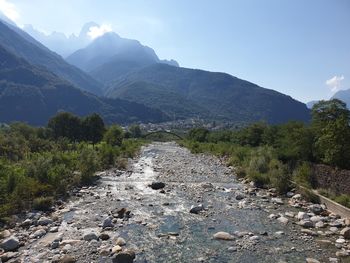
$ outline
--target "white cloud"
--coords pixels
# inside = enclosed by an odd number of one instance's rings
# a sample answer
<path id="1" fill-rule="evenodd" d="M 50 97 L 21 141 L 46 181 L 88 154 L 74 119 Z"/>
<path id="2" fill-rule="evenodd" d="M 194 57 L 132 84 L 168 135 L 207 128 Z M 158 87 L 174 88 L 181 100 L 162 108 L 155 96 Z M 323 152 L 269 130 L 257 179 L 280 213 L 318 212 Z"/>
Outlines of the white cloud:
<path id="1" fill-rule="evenodd" d="M 100 26 L 96 26 L 90 27 L 89 32 L 86 34 L 92 39 L 94 39 L 103 35 L 108 32 L 111 32 L 112 30 L 112 26 L 110 25 L 104 24 Z"/>
<path id="2" fill-rule="evenodd" d="M 20 15 L 15 5 L 7 0 L 0 0 L 0 11 L 6 15 L 9 19 L 15 22 L 19 19 Z"/>
<path id="3" fill-rule="evenodd" d="M 341 82 L 345 79 L 343 75 L 339 76 L 335 76 L 330 79 L 329 78 L 326 82 L 326 85 L 329 86 L 332 92 L 338 92 L 336 91 L 340 90 L 341 86 Z"/>

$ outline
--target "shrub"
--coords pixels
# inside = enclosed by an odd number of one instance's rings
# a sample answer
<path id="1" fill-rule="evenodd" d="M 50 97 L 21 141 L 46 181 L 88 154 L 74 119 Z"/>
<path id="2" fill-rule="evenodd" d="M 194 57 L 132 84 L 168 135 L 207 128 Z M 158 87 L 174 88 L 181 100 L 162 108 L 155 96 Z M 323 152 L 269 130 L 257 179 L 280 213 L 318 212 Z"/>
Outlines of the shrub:
<path id="1" fill-rule="evenodd" d="M 33 207 L 35 210 L 44 211 L 48 211 L 52 208 L 54 201 L 53 197 L 37 197 L 39 198 L 35 198 L 33 202 Z"/>
<path id="2" fill-rule="evenodd" d="M 312 173 L 312 170 L 309 164 L 305 162 L 303 162 L 294 170 L 293 175 L 293 180 L 295 180 L 295 182 L 305 187 L 310 188 L 314 185 Z"/>
<path id="3" fill-rule="evenodd" d="M 350 208 L 350 196 L 345 194 L 343 194 L 334 198 L 335 202 L 339 203 L 340 204 L 349 208 Z"/>
<path id="4" fill-rule="evenodd" d="M 269 171 L 270 183 L 272 187 L 276 188 L 276 189 L 280 194 L 285 193 L 289 190 L 290 186 L 290 175 L 287 171 L 286 167 L 279 161 L 275 159 L 272 159 L 269 165 Z"/>
<path id="5" fill-rule="evenodd" d="M 92 182 L 93 181 L 95 172 L 98 170 L 97 156 L 95 151 L 94 150 L 87 147 L 84 147 L 81 152 L 79 159 L 78 167 L 81 174 L 81 183 L 84 184 L 88 184 Z"/>

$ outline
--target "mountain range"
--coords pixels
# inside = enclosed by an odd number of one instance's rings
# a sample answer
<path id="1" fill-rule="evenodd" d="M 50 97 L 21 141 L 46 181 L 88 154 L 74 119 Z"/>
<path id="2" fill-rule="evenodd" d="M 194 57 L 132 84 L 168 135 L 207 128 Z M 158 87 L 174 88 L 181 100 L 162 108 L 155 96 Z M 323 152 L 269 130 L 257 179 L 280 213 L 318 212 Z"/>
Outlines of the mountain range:
<path id="1" fill-rule="evenodd" d="M 6 42 L 1 39 L 0 44 L 0 122 L 24 121 L 36 125 L 43 125 L 47 123 L 48 119 L 60 111 L 68 111 L 76 114 L 82 116 L 96 112 L 102 115 L 107 123 L 151 122 L 157 122 L 166 121 L 167 117 L 159 110 L 153 109 L 140 104 L 119 99 L 114 99 L 102 98 L 77 88 L 73 84 L 53 73 L 43 66 L 34 65 L 28 62 L 25 58 L 13 53 L 13 50 L 21 50 L 20 54 L 28 54 L 26 48 L 32 46 L 27 41 L 9 28 L 4 29 L 7 25 L 0 23 L 0 37 L 6 31 L 8 38 Z M 10 45 L 14 47 L 10 50 L 6 47 Z M 37 50 L 32 47 L 31 51 Z M 2 45 L 5 42 L 7 46 Z M 39 52 L 43 53 L 44 49 Z"/>
<path id="2" fill-rule="evenodd" d="M 350 89 L 346 89 L 348 90 L 340 90 L 334 94 L 332 98 L 336 98 L 341 100 L 346 103 L 348 108 L 350 109 Z"/>
<path id="3" fill-rule="evenodd" d="M 256 121 L 265 121 L 271 123 L 282 123 L 290 120 L 309 121 L 310 113 L 305 104 L 279 92 L 263 88 L 255 84 L 227 74 L 180 67 L 175 60 L 160 60 L 153 48 L 142 45 L 139 41 L 123 38 L 113 32 L 107 33 L 75 51 L 64 60 L 61 56 L 50 50 L 27 33 L 15 26 L 6 22 L 0 22 L 0 43 L 3 57 L 15 56 L 18 64 L 12 67 L 7 63 L 0 65 L 1 75 L 1 87 L 0 100 L 6 104 L 1 104 L 0 121 L 10 122 L 17 119 L 40 125 L 56 112 L 62 110 L 70 111 L 82 115 L 92 112 L 99 112 L 110 122 L 157 122 L 172 119 L 202 118 L 208 120 L 219 120 L 238 123 L 248 123 Z M 5 103 L 10 97 L 15 107 Z M 90 23 L 82 32 L 87 32 Z"/>

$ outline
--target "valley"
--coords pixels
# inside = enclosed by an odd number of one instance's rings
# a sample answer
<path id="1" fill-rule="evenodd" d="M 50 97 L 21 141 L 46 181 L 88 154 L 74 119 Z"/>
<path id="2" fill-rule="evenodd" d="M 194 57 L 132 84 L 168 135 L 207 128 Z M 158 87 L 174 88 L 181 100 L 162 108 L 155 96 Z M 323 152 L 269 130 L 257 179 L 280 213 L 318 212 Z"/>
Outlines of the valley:
<path id="1" fill-rule="evenodd" d="M 264 262 L 326 262 L 340 255 L 334 244 L 343 245 L 339 236 L 340 232 L 348 222 L 323 212 L 322 206 L 312 205 L 293 192 L 289 192 L 287 197 L 278 197 L 272 189 L 258 189 L 237 179 L 234 167 L 226 167 L 219 159 L 206 155 L 194 155 L 172 142 L 164 143 L 156 142 L 142 148 L 139 157 L 130 161 L 127 171 L 109 170 L 99 173 L 100 178 L 96 185 L 76 191 L 69 201 L 58 206 L 53 214 L 29 213 L 23 224 L 9 230 L 24 246 L 14 253 L 8 252 L 8 255 L 26 262 Z M 325 225 L 320 228 L 301 226 L 305 220 L 319 226 L 321 221 Z M 154 185 L 152 190 L 150 185 L 156 182 L 162 182 Z"/>

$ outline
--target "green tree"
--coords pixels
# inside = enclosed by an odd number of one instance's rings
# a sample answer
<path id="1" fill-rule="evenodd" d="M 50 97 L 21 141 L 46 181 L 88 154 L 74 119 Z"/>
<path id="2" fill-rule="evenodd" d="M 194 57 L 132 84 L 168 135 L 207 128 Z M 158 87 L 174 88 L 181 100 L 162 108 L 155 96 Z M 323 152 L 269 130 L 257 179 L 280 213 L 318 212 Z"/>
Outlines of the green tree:
<path id="1" fill-rule="evenodd" d="M 116 125 L 113 125 L 109 127 L 105 133 L 103 139 L 107 144 L 114 146 L 121 146 L 124 137 L 124 133 L 122 128 L 120 126 Z"/>
<path id="2" fill-rule="evenodd" d="M 129 128 L 129 132 L 130 132 L 132 138 L 140 138 L 142 134 L 142 133 L 141 129 L 139 125 L 133 124 L 135 125 L 131 125 Z"/>
<path id="3" fill-rule="evenodd" d="M 48 123 L 48 126 L 52 131 L 54 138 L 65 137 L 72 141 L 76 141 L 80 140 L 82 136 L 81 131 L 81 122 L 80 118 L 70 113 L 66 112 L 63 112 L 59 113 L 50 119 Z"/>
<path id="4" fill-rule="evenodd" d="M 104 132 L 105 132 L 105 125 L 103 119 L 97 114 L 95 113 L 86 117 L 82 120 L 82 130 L 83 138 L 84 140 L 92 142 L 94 144 L 102 140 Z"/>
<path id="5" fill-rule="evenodd" d="M 335 99 L 328 101 L 322 101 L 314 105 L 312 112 L 312 126 L 315 132 L 315 140 L 316 156 L 325 163 L 333 166 L 337 166 L 341 168 L 350 168 L 350 125 L 349 127 L 350 119 L 350 112 L 346 107 L 345 103 L 337 99 Z"/>
<path id="6" fill-rule="evenodd" d="M 204 128 L 194 128 L 189 131 L 188 138 L 191 140 L 199 142 L 203 142 L 207 141 L 207 137 L 209 134 L 209 130 L 208 130 Z"/>

